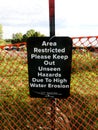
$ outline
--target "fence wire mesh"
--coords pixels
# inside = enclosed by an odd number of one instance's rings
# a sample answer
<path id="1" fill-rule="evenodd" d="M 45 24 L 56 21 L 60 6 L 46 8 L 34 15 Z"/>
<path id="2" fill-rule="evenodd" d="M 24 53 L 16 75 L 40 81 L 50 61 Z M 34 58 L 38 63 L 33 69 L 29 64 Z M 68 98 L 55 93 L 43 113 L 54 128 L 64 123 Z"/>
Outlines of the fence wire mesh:
<path id="1" fill-rule="evenodd" d="M 73 50 L 72 61 L 71 84 L 71 89 L 70 96 L 66 99 L 55 99 L 55 102 L 51 102 L 51 99 L 31 98 L 29 96 L 28 81 L 27 58 L 26 43 L 22 43 L 11 45 L 11 44 L 4 46 L 0 46 L 0 130 L 53 130 L 53 124 L 52 120 L 54 120 L 54 119 L 51 115 L 51 109 L 54 104 L 52 103 L 55 103 L 55 119 L 54 124 L 55 126 L 55 130 L 98 130 L 98 79 L 98 61 L 97 63 L 98 57 L 98 36 L 93 36 L 95 37 L 76 37 L 72 38 L 73 40 Z"/>

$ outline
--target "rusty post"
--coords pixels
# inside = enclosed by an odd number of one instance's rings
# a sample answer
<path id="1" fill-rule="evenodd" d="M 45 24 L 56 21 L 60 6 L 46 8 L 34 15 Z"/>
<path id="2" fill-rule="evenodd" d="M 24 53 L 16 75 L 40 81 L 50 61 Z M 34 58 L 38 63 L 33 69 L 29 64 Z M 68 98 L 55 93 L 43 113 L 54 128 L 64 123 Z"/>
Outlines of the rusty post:
<path id="1" fill-rule="evenodd" d="M 55 0 L 49 0 L 49 15 L 50 29 L 50 37 L 56 36 L 55 35 Z M 56 109 L 55 111 L 56 107 L 56 105 L 55 107 L 56 103 L 55 98 L 51 98 L 50 100 L 52 101 L 50 101 L 51 105 L 51 130 L 55 130 L 55 115 Z"/>

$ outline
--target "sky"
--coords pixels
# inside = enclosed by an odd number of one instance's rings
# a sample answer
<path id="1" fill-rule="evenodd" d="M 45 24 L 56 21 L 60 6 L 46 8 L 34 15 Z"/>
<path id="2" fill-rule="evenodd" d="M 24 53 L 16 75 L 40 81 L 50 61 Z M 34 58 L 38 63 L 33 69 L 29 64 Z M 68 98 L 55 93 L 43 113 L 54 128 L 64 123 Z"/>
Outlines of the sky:
<path id="1" fill-rule="evenodd" d="M 0 24 L 2 24 L 3 28 L 3 38 L 12 38 L 12 34 L 22 32 L 20 33 L 25 34 L 28 30 L 33 29 L 36 31 L 38 31 L 47 36 L 49 36 L 49 0 L 0 0 Z M 98 36 L 98 15 L 97 17 L 98 9 L 98 0 L 55 0 L 55 30 L 56 36 L 68 36 L 72 37 L 83 36 Z"/>

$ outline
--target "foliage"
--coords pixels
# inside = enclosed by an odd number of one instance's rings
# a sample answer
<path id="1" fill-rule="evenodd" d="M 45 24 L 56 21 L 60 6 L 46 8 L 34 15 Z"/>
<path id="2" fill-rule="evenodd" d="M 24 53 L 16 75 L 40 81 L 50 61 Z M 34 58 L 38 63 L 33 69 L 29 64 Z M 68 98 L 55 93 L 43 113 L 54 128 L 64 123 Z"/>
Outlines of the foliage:
<path id="1" fill-rule="evenodd" d="M 10 43 L 11 43 L 12 39 L 4 39 L 4 40 L 7 44 Z"/>
<path id="2" fill-rule="evenodd" d="M 28 31 L 27 30 L 26 36 L 27 38 L 32 37 L 35 33 L 36 32 L 32 29 Z"/>
<path id="3" fill-rule="evenodd" d="M 23 33 L 15 33 L 17 34 L 13 34 L 13 38 L 12 43 L 14 42 L 17 43 L 21 42 L 23 37 L 22 34 Z"/>
<path id="4" fill-rule="evenodd" d="M 80 72 L 80 73 L 84 71 L 93 71 L 91 72 L 95 71 L 95 74 L 98 70 L 97 69 L 98 64 L 97 60 L 97 56 L 94 56 L 94 53 L 87 51 L 83 52 L 79 52 L 79 50 L 77 50 L 72 53 L 74 53 L 73 56 L 72 69 L 72 73 L 77 72 L 77 73 Z"/>
<path id="5" fill-rule="evenodd" d="M 23 34 L 21 33 L 19 33 L 13 34 L 12 40 L 12 44 L 13 43 L 26 42 L 29 37 L 43 37 L 44 35 L 39 32 L 34 31 L 36 30 L 31 29 L 27 31 L 26 34 L 21 35 Z"/>
<path id="6" fill-rule="evenodd" d="M 5 40 L 1 39 L 0 41 L 0 45 L 5 45 L 6 44 Z"/>
<path id="7" fill-rule="evenodd" d="M 28 30 L 25 34 L 23 34 L 20 32 L 14 34 L 13 32 L 12 37 L 12 39 L 6 39 L 4 40 L 2 39 L 3 35 L 3 29 L 1 28 L 3 28 L 1 24 L 0 25 L 0 45 L 8 44 L 9 43 L 13 43 L 14 44 L 15 43 L 26 42 L 29 37 L 44 37 L 44 35 L 39 32 L 38 32 L 33 29 Z"/>
<path id="8" fill-rule="evenodd" d="M 2 39 L 3 33 L 2 25 L 0 23 L 0 39 Z"/>

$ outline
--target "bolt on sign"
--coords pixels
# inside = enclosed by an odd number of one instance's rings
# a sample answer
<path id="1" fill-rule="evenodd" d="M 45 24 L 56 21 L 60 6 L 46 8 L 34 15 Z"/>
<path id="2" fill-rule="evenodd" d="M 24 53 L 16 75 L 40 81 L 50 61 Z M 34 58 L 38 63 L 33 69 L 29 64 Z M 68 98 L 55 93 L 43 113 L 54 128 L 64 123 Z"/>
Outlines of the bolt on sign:
<path id="1" fill-rule="evenodd" d="M 29 82 L 30 97 L 45 98 L 67 98 L 70 94 L 70 80 L 71 70 L 72 52 L 72 42 L 71 38 L 67 37 L 32 37 L 28 39 L 27 44 L 28 62 L 28 66 Z"/>

